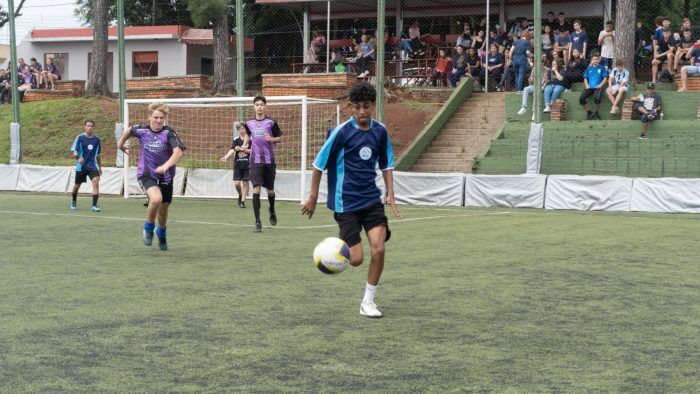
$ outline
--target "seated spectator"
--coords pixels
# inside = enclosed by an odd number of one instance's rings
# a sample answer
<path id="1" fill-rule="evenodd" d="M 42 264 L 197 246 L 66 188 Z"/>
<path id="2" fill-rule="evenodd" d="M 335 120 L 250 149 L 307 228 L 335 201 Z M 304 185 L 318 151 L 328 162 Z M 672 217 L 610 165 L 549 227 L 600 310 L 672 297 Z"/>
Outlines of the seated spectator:
<path id="1" fill-rule="evenodd" d="M 570 52 L 571 42 L 569 37 L 569 33 L 565 31 L 561 31 L 555 40 L 554 44 L 553 51 L 560 55 L 564 60 L 566 66 L 568 67 L 570 61 L 569 56 L 570 58 Z"/>
<path id="2" fill-rule="evenodd" d="M 442 86 L 446 87 L 448 84 L 448 73 L 450 65 L 451 59 L 447 56 L 445 51 L 441 49 L 438 57 L 432 71 L 432 85 L 437 86 L 438 80 L 442 82 Z"/>
<path id="3" fill-rule="evenodd" d="M 642 61 L 642 57 L 644 54 L 644 47 L 647 45 L 644 39 L 645 34 L 644 32 L 643 25 L 641 20 L 637 20 L 635 30 L 635 72 L 636 74 L 641 67 Z"/>
<path id="4" fill-rule="evenodd" d="M 622 99 L 629 88 L 628 86 L 629 76 L 629 71 L 624 68 L 624 63 L 621 58 L 616 61 L 616 66 L 612 71 L 609 78 L 608 87 L 606 90 L 607 95 L 612 105 L 611 114 L 615 114 L 619 113 L 619 103 Z"/>
<path id="5" fill-rule="evenodd" d="M 29 67 L 30 71 L 34 77 L 36 86 L 36 88 L 41 88 L 39 87 L 43 84 L 42 77 L 42 73 L 43 69 L 41 64 L 37 62 L 36 58 L 31 58 L 30 61 Z"/>
<path id="6" fill-rule="evenodd" d="M 671 37 L 671 33 L 669 29 L 664 29 L 662 39 L 658 41 L 656 46 L 654 46 L 654 57 L 652 61 L 652 82 L 657 83 L 657 76 L 659 72 L 659 68 L 663 66 L 664 63 L 668 62 L 670 68 L 673 63 L 673 55 L 675 47 L 675 40 Z"/>
<path id="7" fill-rule="evenodd" d="M 53 58 L 47 58 L 45 68 L 42 72 L 42 77 L 46 84 L 46 88 L 52 90 L 56 90 L 55 85 L 55 81 L 61 80 L 62 76 L 61 70 L 57 66 L 53 64 Z"/>
<path id="8" fill-rule="evenodd" d="M 534 94 L 535 90 L 534 77 L 534 73 L 531 73 L 528 79 L 528 86 L 523 89 L 522 96 L 522 104 L 520 109 L 517 114 L 521 115 L 525 114 L 527 110 L 527 106 L 528 98 L 530 94 Z M 547 75 L 549 70 L 548 65 L 544 60 L 546 58 L 543 58 L 542 70 L 543 72 L 541 84 L 538 88 L 543 91 L 548 82 Z M 534 120 L 534 113 L 533 115 L 533 122 Z M 534 108 L 534 101 L 533 106 Z"/>
<path id="9" fill-rule="evenodd" d="M 502 38 L 498 34 L 497 30 L 493 29 L 489 31 L 489 45 L 497 45 L 499 53 L 503 54 L 505 49 L 505 44 Z"/>
<path id="10" fill-rule="evenodd" d="M 6 104 L 5 103 L 5 98 L 6 96 L 5 89 L 9 89 L 11 85 L 10 84 L 10 74 L 3 69 L 0 69 L 0 105 Z"/>
<path id="11" fill-rule="evenodd" d="M 346 71 L 346 67 L 345 63 L 346 61 L 342 55 L 341 54 L 340 50 L 336 49 L 332 51 L 331 56 L 330 62 L 334 65 L 334 71 L 338 73 L 343 73 Z"/>
<path id="12" fill-rule="evenodd" d="M 486 72 L 485 70 L 488 69 L 489 77 L 496 81 L 501 81 L 502 76 L 503 76 L 505 60 L 503 55 L 498 51 L 498 45 L 494 42 L 490 47 L 489 55 L 487 56 L 486 63 L 486 67 L 483 67 L 480 73 L 479 78 L 481 84 L 485 86 Z"/>
<path id="13" fill-rule="evenodd" d="M 652 81 L 647 84 L 647 89 L 646 93 L 638 96 L 635 100 L 639 102 L 637 109 L 640 114 L 640 118 L 643 128 L 639 139 L 647 139 L 648 133 L 648 123 L 653 121 L 661 114 L 662 106 L 661 97 L 655 93 L 655 85 Z"/>
<path id="14" fill-rule="evenodd" d="M 375 58 L 376 54 L 375 47 L 373 43 L 369 41 L 369 37 L 365 34 L 361 36 L 361 41 L 357 55 L 356 63 L 358 64 L 360 71 L 358 78 L 365 78 L 370 74 L 369 65 Z"/>
<path id="15" fill-rule="evenodd" d="M 532 53 L 533 49 L 530 40 L 530 36 L 529 32 L 525 31 L 520 39 L 514 42 L 513 46 L 511 47 L 510 54 L 511 62 L 514 67 L 514 71 L 516 72 L 516 92 L 522 92 L 526 73 L 528 68 L 528 55 Z"/>
<path id="16" fill-rule="evenodd" d="M 591 57 L 591 63 L 586 70 L 584 74 L 584 79 L 585 89 L 582 93 L 579 99 L 579 103 L 583 106 L 587 114 L 587 120 L 601 120 L 598 112 L 602 99 L 603 87 L 606 86 L 608 73 L 606 68 L 600 64 L 600 56 L 595 52 Z M 589 96 L 593 96 L 595 105 L 595 112 L 591 111 L 586 100 Z"/>
<path id="17" fill-rule="evenodd" d="M 555 39 L 553 31 L 549 25 L 545 25 L 543 34 L 541 35 L 541 39 L 542 51 L 551 59 L 554 48 Z"/>
<path id="18" fill-rule="evenodd" d="M 402 55 L 402 60 L 408 60 L 411 54 L 415 51 L 419 49 L 424 45 L 421 39 L 420 30 L 417 19 L 413 24 L 408 30 L 408 38 L 400 40 L 399 47 L 403 50 Z"/>
<path id="19" fill-rule="evenodd" d="M 574 30 L 570 35 L 571 46 L 570 50 L 578 49 L 581 54 L 581 58 L 586 58 L 587 53 L 588 37 L 586 32 L 582 30 L 582 25 L 580 20 L 575 20 L 573 24 Z"/>
<path id="20" fill-rule="evenodd" d="M 524 19 L 525 19 L 526 22 L 528 20 L 525 18 L 518 18 L 513 22 L 513 24 L 508 32 L 508 37 L 512 40 L 514 41 L 522 37 L 523 31 L 522 22 L 520 22 Z"/>
<path id="21" fill-rule="evenodd" d="M 26 65 L 25 61 L 23 58 L 19 58 L 18 61 L 17 73 L 20 74 L 21 74 L 23 69 Z"/>
<path id="22" fill-rule="evenodd" d="M 485 34 L 483 30 L 480 30 L 477 34 L 477 35 L 473 37 L 471 48 L 474 48 L 477 52 L 477 53 L 480 58 L 484 56 L 485 50 Z"/>
<path id="23" fill-rule="evenodd" d="M 612 69 L 614 52 L 614 36 L 613 25 L 612 21 L 607 21 L 604 26 L 604 30 L 600 32 L 598 39 L 598 43 L 601 47 L 601 64 L 606 67 L 609 71 Z"/>
<path id="24" fill-rule="evenodd" d="M 562 59 L 558 59 L 553 61 L 550 69 L 547 74 L 546 78 L 547 82 L 544 91 L 544 101 L 545 107 L 543 112 L 547 113 L 551 112 L 551 105 L 560 97 L 561 93 L 565 90 L 564 85 L 564 78 L 563 73 L 564 67 L 564 63 Z"/>
<path id="25" fill-rule="evenodd" d="M 583 77 L 584 73 L 588 66 L 587 60 L 581 58 L 579 50 L 573 50 L 571 60 L 568 66 L 566 67 L 564 84 L 566 89 L 571 89 L 573 83 L 583 82 Z"/>
<path id="26" fill-rule="evenodd" d="M 448 78 L 452 87 L 456 87 L 459 79 L 467 73 L 467 57 L 463 46 L 456 46 L 456 53 L 452 61 L 452 68 L 448 74 Z"/>
<path id="27" fill-rule="evenodd" d="M 700 74 L 700 44 L 696 43 L 689 52 L 686 53 L 685 57 L 690 60 L 690 65 L 684 66 L 681 69 L 681 80 L 682 86 L 677 90 L 680 92 L 687 91 L 687 79 L 689 75 L 695 75 Z"/>
<path id="28" fill-rule="evenodd" d="M 469 48 L 467 51 L 467 74 L 471 76 L 471 77 L 477 81 L 481 71 L 481 60 L 475 48 Z"/>
<path id="29" fill-rule="evenodd" d="M 468 48 L 472 47 L 472 32 L 470 27 L 469 24 L 465 23 L 464 26 L 463 32 L 457 37 L 456 46 L 462 46 L 466 48 Z"/>
<path id="30" fill-rule="evenodd" d="M 673 67 L 673 72 L 680 69 L 681 63 L 683 59 L 692 48 L 695 41 L 690 29 L 685 29 L 687 30 L 683 30 L 681 38 L 676 42 L 675 57 Z"/>
<path id="31" fill-rule="evenodd" d="M 652 43 L 655 45 L 663 38 L 663 30 L 667 30 L 671 31 L 671 36 L 673 36 L 671 28 L 671 21 L 669 17 L 658 16 L 655 21 L 658 28 L 654 31 Z"/>

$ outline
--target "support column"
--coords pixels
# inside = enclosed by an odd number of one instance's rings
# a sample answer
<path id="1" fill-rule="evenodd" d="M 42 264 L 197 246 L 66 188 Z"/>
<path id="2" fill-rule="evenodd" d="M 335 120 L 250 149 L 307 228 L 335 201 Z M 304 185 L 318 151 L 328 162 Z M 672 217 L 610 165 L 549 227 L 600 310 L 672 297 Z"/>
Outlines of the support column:
<path id="1" fill-rule="evenodd" d="M 506 22 L 507 20 L 505 4 L 505 0 L 500 0 L 499 7 L 499 25 L 501 28 L 507 32 Z"/>
<path id="2" fill-rule="evenodd" d="M 11 142 L 10 159 L 10 164 L 20 164 L 21 160 L 20 135 L 20 113 L 19 104 L 20 100 L 18 88 L 19 84 L 17 69 L 18 60 L 16 50 L 15 14 L 14 0 L 8 0 L 8 11 L 10 35 L 10 62 L 8 67 L 11 71 L 13 117 L 13 121 L 10 125 Z"/>
<path id="3" fill-rule="evenodd" d="M 308 7 L 305 3 L 303 13 L 303 25 L 302 38 L 303 42 L 302 55 L 302 59 L 306 52 L 310 47 L 310 16 Z"/>
<path id="4" fill-rule="evenodd" d="M 384 72 L 385 50 L 384 40 L 385 34 L 385 0 L 377 0 L 377 30 L 376 34 L 377 42 L 377 62 L 376 85 L 377 91 L 376 114 L 376 118 L 379 122 L 383 122 L 384 112 Z"/>
<path id="5" fill-rule="evenodd" d="M 330 63 L 330 19 L 331 5 L 331 1 L 329 0 L 327 2 L 327 27 L 326 36 L 327 34 L 326 43 L 326 49 L 327 47 L 326 54 L 326 73 L 329 73 L 330 69 L 329 67 Z"/>

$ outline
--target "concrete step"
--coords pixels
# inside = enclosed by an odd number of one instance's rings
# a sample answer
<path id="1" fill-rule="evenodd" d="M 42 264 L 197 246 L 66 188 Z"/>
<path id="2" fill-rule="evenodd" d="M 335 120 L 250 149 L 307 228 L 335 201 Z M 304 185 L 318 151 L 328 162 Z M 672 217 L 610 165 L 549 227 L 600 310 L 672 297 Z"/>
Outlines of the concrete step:
<path id="1" fill-rule="evenodd" d="M 435 153 L 464 153 L 465 149 L 465 147 L 461 146 L 435 146 L 431 144 L 427 149 L 426 152 Z"/>
<path id="2" fill-rule="evenodd" d="M 429 150 L 421 155 L 420 159 L 435 160 L 453 160 L 466 161 L 474 159 L 474 155 L 467 153 L 449 153 L 433 152 Z"/>
<path id="3" fill-rule="evenodd" d="M 447 166 L 424 164 L 419 165 L 417 164 L 412 167 L 411 171 L 414 172 L 439 173 L 471 173 L 471 164 L 468 166 L 461 166 L 463 165 L 455 166 Z"/>

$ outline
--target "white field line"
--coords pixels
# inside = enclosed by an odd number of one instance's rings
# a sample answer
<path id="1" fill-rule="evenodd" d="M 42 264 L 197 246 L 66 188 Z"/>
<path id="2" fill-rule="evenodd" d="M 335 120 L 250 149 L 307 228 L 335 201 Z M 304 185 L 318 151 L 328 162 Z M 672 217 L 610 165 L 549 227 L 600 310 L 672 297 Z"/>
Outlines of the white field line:
<path id="1" fill-rule="evenodd" d="M 89 215 L 65 213 L 32 212 L 28 211 L 16 211 L 0 210 L 0 213 L 6 214 L 40 216 L 67 217 L 125 221 L 143 221 L 143 218 L 135 218 L 112 216 L 104 216 L 99 214 Z M 390 220 L 391 226 L 406 222 L 433 220 L 481 216 L 504 215 L 510 214 L 513 212 L 485 212 L 481 211 L 470 214 L 454 215 L 427 216 L 425 217 L 406 218 L 399 220 Z M 243 224 L 219 222 L 201 221 L 170 219 L 169 223 L 175 223 L 216 226 L 235 227 L 251 227 L 251 224 Z M 337 227 L 337 224 L 327 224 L 323 225 L 297 226 L 274 226 L 275 228 L 288 230 L 315 229 Z"/>

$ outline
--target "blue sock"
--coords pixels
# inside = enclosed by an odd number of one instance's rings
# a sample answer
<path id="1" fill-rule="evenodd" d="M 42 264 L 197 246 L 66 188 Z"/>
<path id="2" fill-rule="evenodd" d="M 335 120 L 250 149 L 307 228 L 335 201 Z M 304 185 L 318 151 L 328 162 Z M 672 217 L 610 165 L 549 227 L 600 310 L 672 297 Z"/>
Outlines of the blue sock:
<path id="1" fill-rule="evenodd" d="M 144 227 L 143 225 L 144 230 L 148 231 L 149 232 L 153 232 L 155 227 L 155 223 L 153 222 L 144 221 Z"/>
<path id="2" fill-rule="evenodd" d="M 166 238 L 166 228 L 162 228 L 158 226 L 156 227 L 155 228 L 155 234 L 156 234 L 158 238 L 162 239 Z"/>

